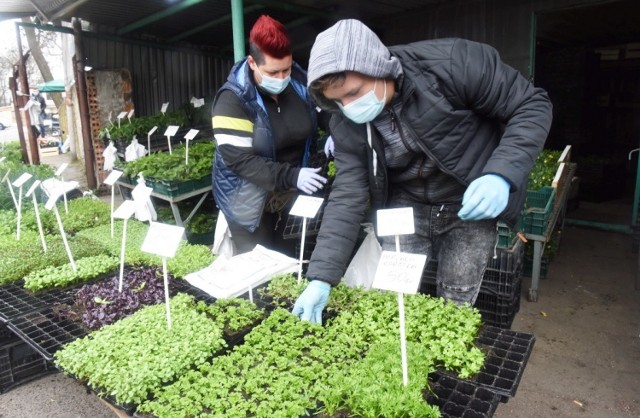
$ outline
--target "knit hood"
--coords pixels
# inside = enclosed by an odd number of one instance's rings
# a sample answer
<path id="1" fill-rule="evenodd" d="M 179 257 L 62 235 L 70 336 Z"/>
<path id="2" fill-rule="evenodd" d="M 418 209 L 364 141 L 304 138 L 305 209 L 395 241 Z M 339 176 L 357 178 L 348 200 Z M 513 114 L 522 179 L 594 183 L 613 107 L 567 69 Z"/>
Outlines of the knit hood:
<path id="1" fill-rule="evenodd" d="M 376 78 L 397 79 L 402 73 L 402 68 L 397 58 L 392 56 L 387 48 L 373 31 L 356 19 L 347 19 L 339 21 L 328 29 L 322 32 L 317 36 L 310 53 L 307 80 L 308 86 L 314 81 L 328 74 L 350 71 L 356 72 Z M 333 102 L 312 93 L 313 98 L 319 106 L 325 109 L 334 110 L 338 107 Z"/>

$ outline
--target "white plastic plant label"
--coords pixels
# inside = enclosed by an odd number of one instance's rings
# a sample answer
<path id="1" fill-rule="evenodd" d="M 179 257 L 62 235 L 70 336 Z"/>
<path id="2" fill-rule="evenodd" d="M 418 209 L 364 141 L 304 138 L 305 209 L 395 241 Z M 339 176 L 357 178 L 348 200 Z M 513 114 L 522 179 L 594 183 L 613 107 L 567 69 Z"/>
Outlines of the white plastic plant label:
<path id="1" fill-rule="evenodd" d="M 155 222 L 151 222 L 149 229 L 140 250 L 145 252 L 168 258 L 173 258 L 182 239 L 184 232 L 184 227 L 183 227 Z"/>
<path id="2" fill-rule="evenodd" d="M 2 163 L 6 158 L 7 157 L 4 156 L 0 157 L 0 163 Z"/>
<path id="3" fill-rule="evenodd" d="M 372 287 L 377 289 L 409 294 L 417 294 L 427 257 L 423 254 L 416 254 L 386 251 L 382 252 Z"/>
<path id="4" fill-rule="evenodd" d="M 27 192 L 25 196 L 28 197 L 32 195 L 35 191 L 37 187 L 41 184 L 41 181 L 39 180 L 35 180 L 30 187 Z"/>
<path id="5" fill-rule="evenodd" d="M 50 210 L 54 209 L 57 201 L 64 192 L 61 190 L 56 190 L 50 194 L 48 199 L 45 205 L 46 210 Z"/>
<path id="6" fill-rule="evenodd" d="M 149 136 L 153 134 L 158 128 L 158 126 L 154 126 L 147 134 Z"/>
<path id="7" fill-rule="evenodd" d="M 130 218 L 135 212 L 135 205 L 133 201 L 129 200 L 125 200 L 113 213 L 113 218 L 121 219 L 125 220 Z"/>
<path id="8" fill-rule="evenodd" d="M 190 129 L 184 137 L 185 139 L 189 140 L 193 140 L 198 133 L 200 131 L 196 129 Z"/>
<path id="9" fill-rule="evenodd" d="M 55 173 L 55 176 L 59 176 L 65 171 L 69 164 L 67 163 L 62 163 L 58 168 Z"/>
<path id="10" fill-rule="evenodd" d="M 125 111 L 120 112 L 117 116 L 117 119 L 122 119 L 126 117 L 127 116 L 127 112 Z"/>
<path id="11" fill-rule="evenodd" d="M 112 170 L 109 175 L 105 178 L 104 183 L 110 186 L 113 186 L 118 179 L 122 176 L 123 172 L 116 170 Z"/>
<path id="12" fill-rule="evenodd" d="M 161 109 L 161 113 L 165 114 L 168 108 L 169 102 L 166 102 L 162 104 Z"/>
<path id="13" fill-rule="evenodd" d="M 8 177 L 10 173 L 11 170 L 9 168 L 3 177 L 2 180 L 2 182 L 8 181 Z"/>
<path id="14" fill-rule="evenodd" d="M 127 118 L 128 118 L 130 122 L 130 120 L 133 116 L 135 111 L 135 109 L 131 109 L 127 114 Z"/>
<path id="15" fill-rule="evenodd" d="M 382 236 L 403 235 L 415 233 L 414 224 L 413 208 L 409 207 L 401 208 L 378 210 L 377 213 L 377 235 Z"/>
<path id="16" fill-rule="evenodd" d="M 32 175 L 28 173 L 23 173 L 12 183 L 14 187 L 20 187 L 24 185 L 28 180 L 32 178 Z"/>
<path id="17" fill-rule="evenodd" d="M 175 136 L 179 128 L 179 126 L 175 125 L 169 125 L 165 131 L 164 136 Z"/>
<path id="18" fill-rule="evenodd" d="M 296 200 L 293 205 L 290 212 L 291 215 L 298 216 L 306 218 L 314 218 L 322 205 L 324 200 L 321 198 L 309 196 L 300 195 Z"/>

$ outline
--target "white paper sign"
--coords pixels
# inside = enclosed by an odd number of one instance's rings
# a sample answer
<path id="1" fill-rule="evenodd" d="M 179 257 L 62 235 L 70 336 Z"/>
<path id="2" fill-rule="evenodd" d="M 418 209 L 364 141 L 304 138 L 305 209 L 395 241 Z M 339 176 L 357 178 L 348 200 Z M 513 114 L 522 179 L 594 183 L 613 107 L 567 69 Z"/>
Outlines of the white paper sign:
<path id="1" fill-rule="evenodd" d="M 381 255 L 372 287 L 378 289 L 410 294 L 415 294 L 419 287 L 424 267 L 427 257 L 423 254 L 416 254 L 387 251 L 383 251 Z"/>
<path id="2" fill-rule="evenodd" d="M 126 117 L 127 113 L 126 111 L 124 111 L 120 112 L 117 116 L 117 119 L 121 119 L 125 117 Z"/>
<path id="3" fill-rule="evenodd" d="M 132 191 L 131 193 L 134 200 L 137 201 L 144 202 L 149 199 L 153 190 L 151 187 L 148 187 L 142 183 L 139 183 Z"/>
<path id="4" fill-rule="evenodd" d="M 31 178 L 32 178 L 32 175 L 28 173 L 24 173 L 21 175 L 12 183 L 14 187 L 20 187 Z"/>
<path id="5" fill-rule="evenodd" d="M 413 208 L 409 207 L 404 208 L 377 210 L 377 236 L 383 236 L 412 234 L 415 232 L 414 225 Z"/>
<path id="6" fill-rule="evenodd" d="M 148 133 L 148 136 L 152 135 L 158 128 L 158 126 L 154 126 Z"/>
<path id="7" fill-rule="evenodd" d="M 135 210 L 135 205 L 133 201 L 129 200 L 125 200 L 113 213 L 113 217 L 119 219 L 124 219 L 122 220 L 128 219 L 134 214 Z"/>
<path id="8" fill-rule="evenodd" d="M 41 181 L 39 180 L 35 180 L 32 184 L 28 190 L 26 194 L 26 197 L 29 197 L 41 183 Z"/>
<path id="9" fill-rule="evenodd" d="M 314 218 L 322 205 L 324 200 L 322 198 L 309 196 L 300 195 L 296 200 L 290 212 L 291 215 L 304 217 L 307 218 Z"/>
<path id="10" fill-rule="evenodd" d="M 127 117 L 130 120 L 133 115 L 134 115 L 135 109 L 132 109 L 128 112 Z"/>
<path id="11" fill-rule="evenodd" d="M 123 172 L 118 170 L 114 170 L 110 172 L 110 173 L 104 181 L 104 184 L 106 184 L 110 186 L 113 186 L 118 179 L 122 176 Z"/>
<path id="12" fill-rule="evenodd" d="M 194 108 L 198 108 L 204 105 L 205 103 L 204 98 L 199 99 L 194 97 L 192 97 L 191 102 L 193 104 Z"/>
<path id="13" fill-rule="evenodd" d="M 141 248 L 142 251 L 158 255 L 163 257 L 172 258 L 175 254 L 182 239 L 184 232 L 184 227 L 182 227 L 155 222 L 151 222 L 150 227 Z"/>
<path id="14" fill-rule="evenodd" d="M 200 131 L 196 129 L 190 129 L 188 133 L 183 137 L 188 140 L 193 140 L 198 133 Z"/>
<path id="15" fill-rule="evenodd" d="M 59 176 L 65 171 L 68 166 L 68 163 L 62 163 L 58 169 L 56 170 L 55 175 L 55 176 Z"/>
<path id="16" fill-rule="evenodd" d="M 170 102 L 166 102 L 162 104 L 161 109 L 161 113 L 166 113 L 169 103 Z"/>
<path id="17" fill-rule="evenodd" d="M 168 126 L 164 134 L 164 136 L 174 136 L 177 132 L 179 128 L 180 127 L 175 125 L 171 125 L 169 126 Z"/>

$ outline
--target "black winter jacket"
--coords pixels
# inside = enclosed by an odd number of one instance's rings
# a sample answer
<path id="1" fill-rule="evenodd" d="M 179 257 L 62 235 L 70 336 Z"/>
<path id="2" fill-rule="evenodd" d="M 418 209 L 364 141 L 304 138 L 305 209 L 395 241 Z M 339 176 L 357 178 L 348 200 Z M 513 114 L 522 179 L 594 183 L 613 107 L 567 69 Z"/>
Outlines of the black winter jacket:
<path id="1" fill-rule="evenodd" d="M 388 48 L 400 60 L 404 74 L 399 94 L 403 104 L 399 117 L 413 130 L 423 151 L 436 162 L 440 169 L 466 185 L 483 174 L 499 174 L 511 184 L 509 203 L 499 218 L 513 227 L 524 204 L 528 175 L 545 142 L 552 121 L 552 106 L 545 91 L 535 87 L 517 71 L 501 61 L 496 50 L 487 45 L 460 39 L 437 39 Z M 356 125 L 340 113 L 334 113 L 330 126 L 335 145 L 335 161 L 337 172 L 306 277 L 337 284 L 343 275 L 356 242 L 369 198 L 372 210 L 384 208 L 389 191 L 382 139 L 371 124 Z M 372 148 L 377 152 L 377 164 L 373 162 Z M 368 129 L 372 138 L 369 146 Z"/>

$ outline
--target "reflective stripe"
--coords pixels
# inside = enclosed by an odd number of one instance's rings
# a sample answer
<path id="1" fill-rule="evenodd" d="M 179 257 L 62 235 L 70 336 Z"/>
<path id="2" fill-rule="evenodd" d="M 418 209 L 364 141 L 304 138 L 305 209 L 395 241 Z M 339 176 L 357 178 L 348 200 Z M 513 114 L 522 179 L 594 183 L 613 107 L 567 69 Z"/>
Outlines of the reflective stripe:
<path id="1" fill-rule="evenodd" d="M 222 145 L 227 144 L 239 147 L 252 147 L 252 143 L 253 139 L 252 137 L 243 137 L 234 135 L 224 134 L 215 134 L 214 136 L 218 146 Z"/>
<path id="2" fill-rule="evenodd" d="M 224 116 L 214 116 L 212 119 L 212 125 L 213 129 L 229 129 L 248 132 L 252 133 L 254 124 L 250 120 L 239 118 L 230 117 Z"/>

